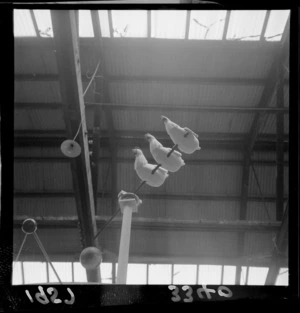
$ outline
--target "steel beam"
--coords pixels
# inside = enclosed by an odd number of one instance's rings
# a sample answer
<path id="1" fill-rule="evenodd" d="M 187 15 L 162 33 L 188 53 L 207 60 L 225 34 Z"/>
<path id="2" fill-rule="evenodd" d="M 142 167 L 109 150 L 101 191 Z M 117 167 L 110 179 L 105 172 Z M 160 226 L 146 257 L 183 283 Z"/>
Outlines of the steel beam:
<path id="1" fill-rule="evenodd" d="M 96 225 L 94 205 L 94 201 L 89 154 L 88 141 L 86 133 L 86 126 L 85 111 L 82 87 L 80 61 L 75 11 L 59 10 L 52 10 L 51 15 L 56 46 L 56 56 L 58 68 L 61 94 L 63 105 L 65 124 L 66 122 L 68 138 L 73 139 L 79 128 L 78 141 L 82 150 L 79 157 L 70 159 L 77 211 L 81 234 L 82 247 L 95 246 L 94 236 L 96 232 Z M 99 270 L 87 270 L 88 282 L 99 282 L 100 279 Z M 75 113 L 70 115 L 70 110 Z"/>

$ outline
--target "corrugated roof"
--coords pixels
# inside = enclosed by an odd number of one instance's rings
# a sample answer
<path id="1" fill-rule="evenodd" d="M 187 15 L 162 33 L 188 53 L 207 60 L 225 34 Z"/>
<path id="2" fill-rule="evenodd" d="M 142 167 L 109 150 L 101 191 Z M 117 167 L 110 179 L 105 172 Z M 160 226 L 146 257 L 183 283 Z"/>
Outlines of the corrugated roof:
<path id="1" fill-rule="evenodd" d="M 57 66 L 56 57 L 54 49 L 37 49 L 32 47 L 28 45 L 21 48 L 15 46 L 14 53 L 14 70 L 16 74 L 58 74 Z"/>
<path id="2" fill-rule="evenodd" d="M 36 197 L 32 198 L 18 198 L 20 197 L 14 199 L 14 215 L 19 216 L 38 216 L 42 217 L 53 216 L 57 217 L 68 216 L 76 216 L 77 214 L 75 199 L 75 196 L 69 198 L 63 197 L 57 198 L 53 197 L 49 198 L 44 197 L 40 198 Z"/>
<path id="3" fill-rule="evenodd" d="M 158 76 L 197 77 L 260 78 L 266 78 L 272 62 L 272 56 L 279 47 L 274 43 L 264 47 L 260 44 L 255 42 L 248 43 L 246 42 L 240 43 L 232 42 L 222 43 L 215 41 L 210 42 L 188 41 L 165 40 L 135 39 L 126 38 L 126 40 L 117 40 L 103 39 L 104 54 L 107 72 L 111 75 Z"/>
<path id="4" fill-rule="evenodd" d="M 258 258 L 262 256 L 268 256 L 272 253 L 273 245 L 272 240 L 273 234 L 271 233 L 246 232 L 245 237 L 244 254 L 247 256 L 257 257 Z"/>
<path id="5" fill-rule="evenodd" d="M 160 111 L 128 111 L 114 111 L 113 116 L 116 130 L 125 130 L 123 131 L 138 130 L 151 133 L 151 131 L 165 131 L 160 118 L 161 114 L 165 114 L 174 122 L 183 127 L 188 127 L 194 131 L 199 133 L 204 132 L 221 133 L 248 133 L 250 130 L 254 116 L 253 114 L 222 113 L 202 112 L 197 112 L 190 111 L 180 112 L 176 111 L 170 112 L 168 110 Z"/>
<path id="6" fill-rule="evenodd" d="M 264 204 L 263 202 L 259 202 L 249 201 L 247 204 L 247 220 L 260 221 L 270 221 L 269 217 L 270 215 L 271 221 L 276 221 L 276 202 L 267 202 Z M 267 212 L 266 210 L 267 207 Z"/>
<path id="7" fill-rule="evenodd" d="M 233 257 L 237 251 L 237 234 L 228 232 L 224 233 L 220 232 L 215 233 L 213 232 L 181 232 L 173 231 L 165 232 L 158 230 L 153 231 L 143 230 L 134 230 L 131 235 L 131 254 L 133 255 L 139 253 L 152 255 L 179 256 L 191 256 L 195 257 L 200 256 L 204 256 Z"/>
<path id="8" fill-rule="evenodd" d="M 256 175 L 257 175 L 260 187 L 263 195 L 275 196 L 276 194 L 276 166 L 267 166 L 269 167 L 254 165 Z M 260 193 L 252 168 L 250 169 L 249 182 L 249 195 L 255 195 L 260 196 Z"/>
<path id="9" fill-rule="evenodd" d="M 265 134 L 276 134 L 276 121 L 277 119 L 276 114 L 267 114 L 269 115 L 265 117 L 265 121 L 262 125 L 260 129 L 260 133 Z M 289 134 L 289 114 L 284 114 L 284 134 Z"/>
<path id="10" fill-rule="evenodd" d="M 133 81 L 135 82 L 111 82 L 109 88 L 111 101 L 115 103 L 136 104 L 142 105 L 153 104 L 158 104 L 162 105 L 166 104 L 187 105 L 198 105 L 235 106 L 254 107 L 258 104 L 263 88 L 259 86 L 225 85 L 205 85 L 194 83 L 167 83 L 162 81 L 152 82 Z"/>
<path id="11" fill-rule="evenodd" d="M 15 81 L 14 88 L 15 86 L 14 93 L 14 101 L 22 103 L 57 103 L 61 102 L 60 87 L 58 81 Z"/>
<path id="12" fill-rule="evenodd" d="M 15 109 L 14 112 L 14 130 L 24 130 L 28 129 L 33 130 L 65 130 L 65 124 L 62 110 L 58 109 L 50 109 L 52 110 L 46 109 L 42 110 L 30 109 L 31 110 L 25 109 Z"/>
<path id="13" fill-rule="evenodd" d="M 72 175 L 71 171 L 70 164 L 65 162 L 59 162 L 51 163 L 39 162 L 14 162 L 14 191 L 37 191 L 35 192 L 43 191 L 72 191 L 73 189 Z"/>

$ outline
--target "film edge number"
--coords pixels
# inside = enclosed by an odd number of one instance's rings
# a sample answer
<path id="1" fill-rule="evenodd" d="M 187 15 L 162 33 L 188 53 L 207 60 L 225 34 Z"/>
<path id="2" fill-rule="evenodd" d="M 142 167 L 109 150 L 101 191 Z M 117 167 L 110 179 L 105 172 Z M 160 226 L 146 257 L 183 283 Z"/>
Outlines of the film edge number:
<path id="1" fill-rule="evenodd" d="M 203 292 L 206 296 L 209 301 L 212 297 L 210 293 L 216 293 L 216 290 L 209 288 L 206 287 L 206 285 L 202 285 L 202 288 L 198 288 L 197 290 L 197 294 L 200 299 L 204 299 Z M 172 296 L 171 300 L 174 302 L 178 302 L 182 300 L 180 296 L 179 295 L 179 288 L 174 285 L 170 285 L 169 284 L 168 289 L 172 291 L 173 298 Z M 222 297 L 228 298 L 232 297 L 233 294 L 231 290 L 227 287 L 223 286 L 219 286 L 217 292 L 218 290 L 218 295 Z M 181 287 L 183 291 L 186 291 L 186 298 L 183 299 L 184 302 L 193 302 L 193 300 L 192 293 L 193 295 L 193 290 L 190 286 L 186 285 L 185 285 Z"/>
<path id="2" fill-rule="evenodd" d="M 48 304 L 50 302 L 48 298 L 43 289 L 43 287 L 39 286 L 38 285 L 39 293 L 38 291 L 35 295 L 36 300 L 40 303 L 44 305 Z M 48 288 L 47 289 L 47 293 L 51 296 L 50 299 L 52 303 L 57 304 L 62 303 L 62 300 L 58 298 L 57 299 L 58 292 L 56 288 L 50 287 Z M 71 305 L 75 302 L 75 298 L 74 294 L 69 287 L 67 290 L 71 296 L 71 299 L 69 300 L 64 300 L 64 303 L 70 305 Z M 35 302 L 34 301 L 28 290 L 26 288 L 25 292 L 31 303 Z"/>

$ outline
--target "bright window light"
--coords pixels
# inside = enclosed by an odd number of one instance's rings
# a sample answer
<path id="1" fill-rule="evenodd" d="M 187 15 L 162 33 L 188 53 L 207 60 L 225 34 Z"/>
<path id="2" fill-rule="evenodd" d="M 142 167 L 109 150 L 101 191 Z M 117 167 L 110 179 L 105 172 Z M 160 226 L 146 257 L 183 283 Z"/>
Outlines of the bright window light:
<path id="1" fill-rule="evenodd" d="M 236 266 L 224 266 L 223 269 L 223 279 L 222 284 L 229 285 L 233 285 L 235 284 L 236 272 Z"/>
<path id="2" fill-rule="evenodd" d="M 189 39 L 222 39 L 225 20 L 226 15 L 226 11 L 196 11 L 192 10 L 191 13 L 190 20 Z"/>
<path id="3" fill-rule="evenodd" d="M 173 10 L 175 11 L 169 10 L 170 11 L 164 10 L 158 10 L 156 11 L 151 11 L 151 37 L 155 38 L 178 39 L 184 39 L 185 37 L 186 21 L 186 17 L 187 11 L 177 10 L 179 11 Z"/>
<path id="4" fill-rule="evenodd" d="M 280 41 L 282 37 L 283 32 L 289 16 L 290 12 L 289 10 L 274 10 L 270 12 L 270 14 L 268 24 L 266 29 L 265 36 L 267 41 Z"/>
<path id="5" fill-rule="evenodd" d="M 94 37 L 93 25 L 92 24 L 91 14 L 90 10 L 79 10 L 79 37 Z"/>
<path id="6" fill-rule="evenodd" d="M 247 284 L 250 285 L 264 285 L 266 280 L 267 275 L 269 268 L 267 267 L 249 267 L 248 282 Z"/>
<path id="7" fill-rule="evenodd" d="M 113 35 L 115 37 L 147 37 L 147 11 L 143 10 L 114 10 L 112 13 L 112 23 L 114 32 Z"/>
<path id="8" fill-rule="evenodd" d="M 128 264 L 127 275 L 127 279 L 126 283 L 129 284 L 146 284 L 147 282 L 147 265 L 145 264 Z"/>
<path id="9" fill-rule="evenodd" d="M 23 262 L 24 272 L 24 276 L 25 284 L 38 283 L 47 283 L 47 274 L 46 263 L 44 262 Z"/>
<path id="10" fill-rule="evenodd" d="M 275 285 L 289 286 L 288 285 L 288 277 L 289 275 L 288 268 L 280 268 L 279 273 L 276 280 Z"/>
<path id="11" fill-rule="evenodd" d="M 264 21 L 266 14 L 266 10 L 263 11 L 255 10 L 245 11 L 232 11 L 229 22 L 227 34 L 226 38 L 229 39 L 254 40 L 260 40 L 261 33 Z"/>
<path id="12" fill-rule="evenodd" d="M 23 283 L 22 280 L 22 271 L 21 262 L 13 262 L 12 273 L 12 285 L 19 285 Z"/>
<path id="13" fill-rule="evenodd" d="M 111 37 L 109 26 L 108 14 L 108 10 L 99 10 L 98 12 L 100 24 L 100 28 L 101 36 L 104 37 Z"/>
<path id="14" fill-rule="evenodd" d="M 246 285 L 247 283 L 247 275 L 248 267 L 242 266 L 241 269 L 240 284 L 241 285 Z"/>
<path id="15" fill-rule="evenodd" d="M 36 37 L 36 34 L 33 23 L 30 13 L 30 10 L 14 10 L 14 36 L 18 37 L 22 37 L 31 36 Z"/>
<path id="16" fill-rule="evenodd" d="M 33 10 L 40 36 L 43 37 L 53 37 L 53 30 L 51 18 L 50 10 Z"/>
<path id="17" fill-rule="evenodd" d="M 187 265 L 175 264 L 173 270 L 173 283 L 176 284 L 196 284 L 196 275 L 197 265 Z"/>
<path id="18" fill-rule="evenodd" d="M 77 283 L 86 283 L 87 281 L 86 271 L 84 267 L 82 266 L 80 262 L 75 262 L 73 263 L 74 273 L 74 282 Z"/>
<path id="19" fill-rule="evenodd" d="M 72 269 L 71 262 L 52 262 L 53 266 L 55 269 L 59 277 L 62 282 L 72 282 Z M 48 264 L 49 274 L 49 281 L 52 282 L 59 282 L 57 277 L 54 272 L 50 264 Z"/>
<path id="20" fill-rule="evenodd" d="M 103 284 L 112 284 L 112 263 L 102 263 L 100 264 L 101 276 L 101 280 Z"/>
<path id="21" fill-rule="evenodd" d="M 201 265 L 199 266 L 198 283 L 201 284 L 221 284 L 221 278 L 222 266 L 218 265 Z"/>
<path id="22" fill-rule="evenodd" d="M 148 284 L 171 284 L 171 265 L 169 264 L 150 264 L 149 267 L 149 279 Z"/>

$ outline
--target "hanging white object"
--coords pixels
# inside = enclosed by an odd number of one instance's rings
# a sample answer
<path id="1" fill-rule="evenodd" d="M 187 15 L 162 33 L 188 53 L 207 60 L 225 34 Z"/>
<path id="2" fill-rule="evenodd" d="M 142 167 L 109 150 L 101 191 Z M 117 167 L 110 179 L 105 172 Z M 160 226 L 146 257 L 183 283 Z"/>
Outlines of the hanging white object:
<path id="1" fill-rule="evenodd" d="M 146 140 L 149 142 L 150 146 L 150 151 L 153 157 L 157 163 L 162 165 L 162 167 L 171 172 L 175 172 L 179 170 L 185 163 L 183 159 L 181 158 L 182 154 L 179 152 L 175 150 L 168 156 L 169 152 L 173 149 L 165 147 L 152 135 L 148 133 L 145 136 Z"/>
<path id="2" fill-rule="evenodd" d="M 81 151 L 81 147 L 80 146 L 76 141 L 72 140 L 65 140 L 61 145 L 61 150 L 64 155 L 71 158 L 74 158 L 80 155 Z"/>
<path id="3" fill-rule="evenodd" d="M 132 150 L 135 156 L 134 170 L 135 169 L 137 173 L 137 174 L 141 180 L 146 182 L 149 186 L 156 187 L 157 187 L 161 186 L 169 175 L 167 170 L 161 167 L 159 167 L 153 174 L 152 171 L 158 166 L 153 164 L 149 164 L 143 153 L 141 149 L 137 148 Z"/>
<path id="4" fill-rule="evenodd" d="M 201 149 L 199 145 L 198 135 L 188 128 L 186 127 L 183 128 L 178 125 L 170 120 L 170 119 L 164 116 L 160 116 L 163 121 L 167 132 L 173 142 L 178 145 L 178 149 L 183 152 L 187 154 L 191 154 L 197 150 Z"/>

